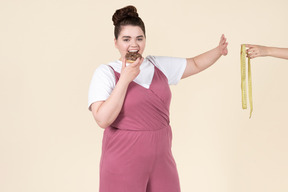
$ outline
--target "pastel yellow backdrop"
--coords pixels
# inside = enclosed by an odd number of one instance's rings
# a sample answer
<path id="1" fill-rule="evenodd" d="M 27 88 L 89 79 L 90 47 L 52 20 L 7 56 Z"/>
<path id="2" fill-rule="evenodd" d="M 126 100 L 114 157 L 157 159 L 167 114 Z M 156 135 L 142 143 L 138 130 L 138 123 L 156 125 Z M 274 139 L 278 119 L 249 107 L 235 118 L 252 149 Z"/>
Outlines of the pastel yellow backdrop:
<path id="1" fill-rule="evenodd" d="M 80 191 L 93 192 L 98 191 L 99 165 L 103 129 L 97 126 L 87 108 L 87 97 L 88 87 L 94 70 L 101 64 L 118 59 L 119 55 L 113 44 L 113 28 L 111 17 L 116 9 L 131 4 L 136 6 L 147 27 L 147 44 L 144 56 L 151 55 L 183 57 L 195 56 L 216 46 L 223 32 L 229 41 L 229 54 L 218 61 L 215 65 L 203 72 L 182 81 L 176 86 L 171 86 L 173 97 L 171 105 L 171 123 L 173 131 L 173 153 L 178 166 L 182 191 L 223 192 L 272 192 L 288 192 L 288 156 L 287 151 L 288 115 L 288 61 L 274 58 L 257 58 L 252 61 L 254 112 L 250 120 L 248 111 L 241 110 L 240 73 L 240 43 L 251 43 L 282 47 L 288 47 L 287 33 L 288 2 L 284 0 L 265 1 L 261 0 L 249 0 L 235 1 L 231 0 L 207 1 L 180 0 L 176 1 L 161 0 L 157 1 L 79 0 L 12 0 L 6 1 L 0 0 L 0 74 L 1 94 L 0 149 L 0 192 L 47 192 Z"/>

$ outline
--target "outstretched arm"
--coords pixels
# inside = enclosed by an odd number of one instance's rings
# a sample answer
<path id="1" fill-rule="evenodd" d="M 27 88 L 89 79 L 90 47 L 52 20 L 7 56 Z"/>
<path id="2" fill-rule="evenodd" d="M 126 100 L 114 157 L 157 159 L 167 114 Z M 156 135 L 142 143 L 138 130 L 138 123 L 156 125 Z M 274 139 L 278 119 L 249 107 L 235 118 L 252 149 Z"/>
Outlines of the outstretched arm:
<path id="1" fill-rule="evenodd" d="M 252 58 L 250 59 L 257 57 L 269 56 L 274 57 L 285 59 L 288 59 L 288 48 L 269 47 L 265 46 L 257 45 L 253 45 L 248 44 L 244 45 L 248 48 L 247 51 L 248 57 Z"/>
<path id="2" fill-rule="evenodd" d="M 191 58 L 187 58 L 187 65 L 185 70 L 182 76 L 182 79 L 188 77 L 192 75 L 200 72 L 214 64 L 222 55 L 226 56 L 228 54 L 228 50 L 227 48 L 228 44 L 224 35 L 222 35 L 218 46 L 215 48 L 211 50 L 197 56 Z"/>

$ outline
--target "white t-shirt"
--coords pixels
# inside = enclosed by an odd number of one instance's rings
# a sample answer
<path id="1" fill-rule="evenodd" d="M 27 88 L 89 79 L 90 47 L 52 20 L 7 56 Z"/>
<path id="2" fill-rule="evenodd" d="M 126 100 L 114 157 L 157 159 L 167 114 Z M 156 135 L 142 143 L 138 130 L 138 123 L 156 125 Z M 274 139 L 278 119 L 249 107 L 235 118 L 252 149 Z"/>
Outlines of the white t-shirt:
<path id="1" fill-rule="evenodd" d="M 169 85 L 174 85 L 178 83 L 182 76 L 186 67 L 186 63 L 187 63 L 185 58 L 168 57 L 158 56 L 147 56 L 144 60 L 140 67 L 140 73 L 133 81 L 138 84 L 148 89 L 152 81 L 154 74 L 154 65 L 164 73 L 168 80 Z M 107 65 L 103 64 L 98 67 L 95 71 L 91 80 L 88 95 L 88 107 L 90 111 L 91 104 L 97 101 L 105 101 L 109 97 L 115 86 L 115 80 L 116 82 L 114 71 L 110 68 L 112 67 L 116 72 L 121 73 L 122 63 L 120 60 L 115 60 L 117 61 L 111 62 Z M 150 59 L 153 63 L 149 62 Z M 110 65 L 111 67 L 107 66 Z"/>

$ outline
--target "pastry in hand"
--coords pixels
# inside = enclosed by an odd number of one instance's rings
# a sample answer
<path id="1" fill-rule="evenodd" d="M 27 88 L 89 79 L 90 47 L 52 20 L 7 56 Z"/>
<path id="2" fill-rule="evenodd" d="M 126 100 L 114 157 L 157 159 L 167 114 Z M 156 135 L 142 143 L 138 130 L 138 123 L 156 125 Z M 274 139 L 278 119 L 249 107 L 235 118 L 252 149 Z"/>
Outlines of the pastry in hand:
<path id="1" fill-rule="evenodd" d="M 141 54 L 140 54 L 137 52 L 130 52 L 126 53 L 125 57 L 126 59 L 127 64 L 128 63 L 132 63 L 136 61 L 138 57 L 139 58 L 142 58 Z"/>

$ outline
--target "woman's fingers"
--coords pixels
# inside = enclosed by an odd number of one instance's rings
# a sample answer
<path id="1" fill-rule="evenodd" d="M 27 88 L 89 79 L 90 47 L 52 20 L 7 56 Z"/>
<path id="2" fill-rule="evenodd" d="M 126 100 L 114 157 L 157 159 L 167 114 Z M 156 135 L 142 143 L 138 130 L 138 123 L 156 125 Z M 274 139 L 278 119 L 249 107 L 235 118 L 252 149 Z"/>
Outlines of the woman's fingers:
<path id="1" fill-rule="evenodd" d="M 247 57 L 252 58 L 250 59 L 254 58 L 253 52 L 255 51 L 254 46 L 254 45 L 249 44 L 245 44 L 245 47 L 249 49 L 246 49 L 246 51 Z"/>
<path id="2" fill-rule="evenodd" d="M 228 45 L 228 42 L 225 42 L 224 47 L 223 54 L 225 57 L 228 53 L 228 47 L 227 49 Z"/>
<path id="3" fill-rule="evenodd" d="M 140 58 L 138 58 L 132 63 L 130 64 L 133 66 L 137 66 L 139 64 Z"/>
<path id="4" fill-rule="evenodd" d="M 137 65 L 137 67 L 140 66 L 144 59 L 142 56 L 141 58 L 137 58 L 136 61 L 134 61 L 131 65 L 136 67 Z"/>
<path id="5" fill-rule="evenodd" d="M 221 50 L 221 54 L 225 56 L 228 54 L 228 48 L 227 50 L 228 42 L 226 42 L 227 40 L 224 34 L 222 34 L 219 44 L 220 50 Z"/>
<path id="6" fill-rule="evenodd" d="M 259 50 L 253 45 L 249 45 L 247 50 L 246 51 L 247 57 L 251 58 L 252 59 L 258 56 L 259 56 Z"/>
<path id="7" fill-rule="evenodd" d="M 223 33 L 221 36 L 220 43 L 218 44 L 222 45 L 225 44 L 226 40 L 225 36 L 224 35 Z"/>

